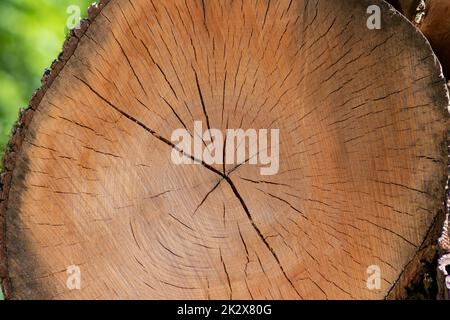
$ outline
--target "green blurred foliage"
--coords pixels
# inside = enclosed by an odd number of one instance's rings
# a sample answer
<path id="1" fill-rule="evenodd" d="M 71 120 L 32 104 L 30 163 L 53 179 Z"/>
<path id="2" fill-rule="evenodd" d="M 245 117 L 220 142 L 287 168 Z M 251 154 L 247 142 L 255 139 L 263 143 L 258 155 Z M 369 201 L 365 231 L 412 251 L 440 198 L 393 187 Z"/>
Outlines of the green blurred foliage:
<path id="1" fill-rule="evenodd" d="M 67 23 L 73 12 L 67 12 L 70 5 L 76 5 L 80 7 L 82 15 L 86 13 L 86 9 L 93 0 L 0 0 L 0 147 L 2 151 L 8 140 L 12 125 L 17 120 L 19 107 L 26 107 L 30 98 L 35 90 L 40 86 L 40 80 L 44 71 L 59 54 L 65 37 L 68 32 Z"/>
<path id="2" fill-rule="evenodd" d="M 73 21 L 73 11 L 67 9 L 74 4 L 81 9 L 81 15 L 85 17 L 86 9 L 93 0 L 0 0 L 0 149 L 1 155 L 9 139 L 12 126 L 17 119 L 19 108 L 27 106 L 29 100 L 33 93 L 40 85 L 40 80 L 44 72 L 58 56 L 65 38 L 68 32 L 67 23 Z M 4 298 L 0 287 L 0 299 Z"/>

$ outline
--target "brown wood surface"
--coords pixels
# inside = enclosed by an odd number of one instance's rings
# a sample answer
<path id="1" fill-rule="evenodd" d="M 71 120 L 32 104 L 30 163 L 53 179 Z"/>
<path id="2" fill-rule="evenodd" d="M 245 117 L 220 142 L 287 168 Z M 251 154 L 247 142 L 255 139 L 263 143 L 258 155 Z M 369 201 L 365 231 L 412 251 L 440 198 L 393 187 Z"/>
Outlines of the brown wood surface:
<path id="1" fill-rule="evenodd" d="M 447 78 L 450 76 L 450 21 L 448 18 L 450 14 L 450 2 L 447 0 L 427 0 L 423 1 L 419 0 L 388 0 L 392 5 L 416 25 L 427 38 L 440 61 L 443 67 L 444 72 Z M 417 18 L 419 14 L 421 18 Z"/>
<path id="2" fill-rule="evenodd" d="M 450 23 L 448 16 L 450 13 L 450 2 L 446 0 L 427 0 L 423 1 L 417 0 L 389 0 L 388 2 L 409 19 L 424 35 L 430 43 L 437 57 L 442 65 L 444 75 L 448 79 L 450 75 Z M 450 299 L 450 286 L 446 284 L 446 277 L 450 277 L 450 246 L 448 226 L 448 216 L 449 208 L 448 204 L 450 200 L 448 190 L 447 193 L 447 204 L 446 208 L 447 216 L 439 241 L 438 267 L 437 270 L 438 275 L 437 280 L 439 287 L 439 292 L 438 297 L 446 299 Z"/>
<path id="3" fill-rule="evenodd" d="M 91 10 L 90 17 L 66 44 L 65 50 L 20 120 L 5 160 L 6 171 L 2 176 L 3 258 L 0 273 L 8 298 L 23 299 L 32 298 L 59 299 L 107 298 L 340 299 L 401 297 L 402 290 L 443 217 L 442 210 L 446 172 L 447 91 L 437 61 L 425 39 L 408 22 L 380 0 L 206 1 L 134 1 L 110 0 Z M 171 162 L 171 132 L 184 127 L 192 131 L 194 121 L 202 121 L 204 128 L 280 129 L 280 171 L 274 176 L 260 176 L 259 167 L 245 163 L 238 166 L 176 165 Z M 382 30 L 368 30 L 366 8 L 373 3 L 382 8 Z M 78 265 L 82 273 L 81 291 L 66 288 L 67 266 Z M 367 268 L 372 265 L 380 266 L 382 280 L 380 290 L 369 290 Z"/>

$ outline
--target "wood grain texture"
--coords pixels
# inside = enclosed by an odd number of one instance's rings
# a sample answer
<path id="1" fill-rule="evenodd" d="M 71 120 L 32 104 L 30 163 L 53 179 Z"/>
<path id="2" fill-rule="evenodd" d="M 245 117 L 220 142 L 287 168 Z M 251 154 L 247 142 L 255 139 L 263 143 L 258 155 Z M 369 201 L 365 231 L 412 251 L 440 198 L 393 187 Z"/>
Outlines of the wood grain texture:
<path id="1" fill-rule="evenodd" d="M 430 42 L 433 49 L 440 61 L 443 67 L 444 73 L 448 79 L 450 73 L 450 22 L 448 18 L 450 11 L 450 2 L 446 0 L 426 0 L 422 2 L 419 0 L 388 0 L 393 6 L 403 14 L 417 26 Z M 421 3 L 424 4 L 424 9 L 417 10 Z M 417 18 L 418 15 L 422 15 L 420 19 Z"/>
<path id="2" fill-rule="evenodd" d="M 428 0 L 424 1 L 414 0 L 389 0 L 388 2 L 409 19 L 424 35 L 430 43 L 439 60 L 442 65 L 444 75 L 448 79 L 450 72 L 450 23 L 447 18 L 450 11 L 450 2 L 443 0 Z M 449 275 L 448 265 L 450 264 L 449 256 L 450 252 L 450 246 L 448 226 L 449 220 L 448 215 L 449 209 L 448 204 L 450 200 L 448 191 L 447 190 L 446 203 L 446 219 L 443 224 L 444 226 L 441 231 L 441 236 L 439 240 L 439 250 L 438 269 L 437 267 L 439 291 L 438 297 L 444 299 L 449 299 L 449 287 L 446 283 L 446 279 Z"/>
<path id="3" fill-rule="evenodd" d="M 260 1 L 131 1 L 113 0 L 103 3 L 75 38 L 71 51 L 22 118 L 6 159 L 7 171 L 2 180 L 2 214 L 7 228 L 1 244 L 6 247 L 7 265 L 3 263 L 2 280 L 8 281 L 8 297 L 18 299 L 111 299 L 216 298 L 247 299 L 343 299 L 395 297 L 413 269 L 433 227 L 441 220 L 446 176 L 447 91 L 438 64 L 427 42 L 408 22 L 381 1 L 322 1 L 318 0 Z M 258 167 L 245 163 L 237 166 L 175 165 L 170 161 L 172 131 L 184 127 L 192 132 L 193 121 L 202 121 L 204 128 L 280 129 L 280 171 L 274 176 L 261 176 Z M 368 30 L 366 8 L 375 2 L 382 8 L 382 30 Z M 71 265 L 80 266 L 82 273 L 82 290 L 68 290 L 66 268 Z M 379 265 L 383 281 L 380 290 L 369 290 L 366 285 L 368 266 Z"/>

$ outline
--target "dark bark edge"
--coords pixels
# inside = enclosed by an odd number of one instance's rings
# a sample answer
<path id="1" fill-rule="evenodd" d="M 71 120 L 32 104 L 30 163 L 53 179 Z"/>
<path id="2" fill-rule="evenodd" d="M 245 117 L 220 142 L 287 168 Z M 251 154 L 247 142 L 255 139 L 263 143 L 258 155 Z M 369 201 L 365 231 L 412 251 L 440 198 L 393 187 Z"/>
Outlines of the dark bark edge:
<path id="1" fill-rule="evenodd" d="M 450 165 L 449 167 L 449 181 L 446 187 L 446 200 L 445 207 L 446 217 L 445 221 L 443 225 L 442 232 L 441 236 L 438 241 L 439 245 L 439 258 L 437 268 L 437 279 L 439 286 L 438 299 L 450 300 L 450 183 Z M 449 155 L 450 153 L 450 138 L 449 140 Z"/>

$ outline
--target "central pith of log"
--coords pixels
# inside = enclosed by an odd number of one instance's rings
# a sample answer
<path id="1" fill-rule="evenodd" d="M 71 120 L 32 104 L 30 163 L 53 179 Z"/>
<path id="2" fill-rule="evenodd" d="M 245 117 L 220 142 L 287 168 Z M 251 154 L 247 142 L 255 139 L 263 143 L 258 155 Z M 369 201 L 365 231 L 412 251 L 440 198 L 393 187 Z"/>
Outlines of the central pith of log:
<path id="1" fill-rule="evenodd" d="M 110 1 L 72 38 L 74 50 L 48 84 L 44 94 L 31 105 L 31 115 L 15 138 L 6 177 L 9 196 L 3 201 L 9 294 L 11 298 L 53 298 L 292 299 L 383 298 L 396 293 L 441 216 L 446 172 L 447 91 L 437 61 L 425 39 L 406 20 L 381 1 L 260 0 L 216 1 Z M 382 29 L 367 28 L 367 8 L 374 3 L 381 8 Z M 80 270 L 80 288 L 70 288 L 67 270 Z M 374 269 L 379 273 L 380 286 L 371 287 L 367 281 Z M 241 130 L 249 136 L 229 138 L 233 130 Z M 238 150 L 245 151 L 243 161 L 238 161 Z M 183 144 L 180 138 L 175 132 L 185 132 Z"/>

